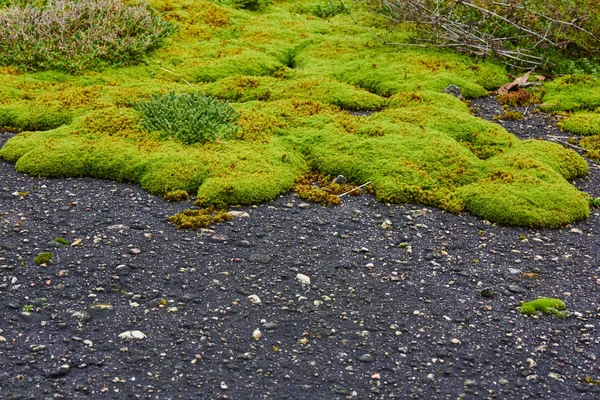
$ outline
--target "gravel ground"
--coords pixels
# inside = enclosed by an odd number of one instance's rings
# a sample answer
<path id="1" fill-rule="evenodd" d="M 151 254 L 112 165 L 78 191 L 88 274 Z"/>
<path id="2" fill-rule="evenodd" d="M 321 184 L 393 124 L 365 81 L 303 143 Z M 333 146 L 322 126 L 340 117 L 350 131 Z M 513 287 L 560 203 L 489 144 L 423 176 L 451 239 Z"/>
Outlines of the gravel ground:
<path id="1" fill-rule="evenodd" d="M 267 204 L 236 209 L 250 214 L 213 227 L 213 232 L 178 231 L 165 219 L 192 203 L 166 203 L 132 185 L 88 179 L 39 179 L 16 173 L 12 164 L 0 162 L 0 399 L 60 399 L 95 398 L 194 399 L 497 398 L 600 399 L 600 385 L 584 381 L 600 379 L 600 307 L 600 256 L 598 252 L 599 215 L 559 231 L 498 227 L 468 215 L 454 215 L 417 205 L 385 205 L 368 196 L 345 197 L 341 206 L 327 208 L 302 202 L 292 193 Z M 565 320 L 546 315 L 524 317 L 519 314 L 519 303 L 540 296 L 564 298 L 573 316 Z M 530 113 L 525 121 L 504 124 L 521 137 L 556 134 L 546 118 Z M 600 197 L 600 173 L 594 164 L 590 175 L 575 185 Z M 500 109 L 492 98 L 473 101 L 478 113 L 489 117 Z M 51 251 L 55 257 L 47 265 L 37 266 L 32 259 L 41 251 Z M 52 240 L 60 236 L 77 245 L 63 247 Z M 122 338 L 127 331 L 140 338 Z M 0 134 L 0 145 L 9 137 Z"/>

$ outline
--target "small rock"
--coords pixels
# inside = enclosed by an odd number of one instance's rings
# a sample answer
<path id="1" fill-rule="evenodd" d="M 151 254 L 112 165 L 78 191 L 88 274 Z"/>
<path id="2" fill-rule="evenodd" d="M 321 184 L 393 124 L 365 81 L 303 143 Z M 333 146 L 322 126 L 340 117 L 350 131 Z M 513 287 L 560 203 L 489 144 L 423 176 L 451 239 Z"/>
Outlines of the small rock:
<path id="1" fill-rule="evenodd" d="M 311 283 L 311 278 L 306 275 L 299 273 L 296 276 L 296 280 L 302 284 L 305 285 L 310 285 Z"/>
<path id="2" fill-rule="evenodd" d="M 525 293 L 525 289 L 517 285 L 512 284 L 508 286 L 508 291 L 511 291 L 509 292 L 517 294 L 520 293 Z"/>
<path id="3" fill-rule="evenodd" d="M 368 352 L 357 357 L 358 360 L 365 363 L 370 363 L 374 361 L 374 357 L 370 354 Z"/>
<path id="4" fill-rule="evenodd" d="M 486 288 L 480 291 L 481 296 L 488 298 L 492 297 L 495 293 L 494 289 L 492 288 Z"/>
<path id="5" fill-rule="evenodd" d="M 261 300 L 259 296 L 252 294 L 254 295 L 247 296 L 247 297 L 252 303 L 257 304 L 261 304 Z"/>
<path id="6" fill-rule="evenodd" d="M 223 380 L 220 384 L 220 388 L 223 390 L 228 390 L 228 387 L 224 381 Z"/>
<path id="7" fill-rule="evenodd" d="M 46 349 L 46 347 L 45 345 L 37 344 L 34 344 L 30 345 L 30 351 L 34 352 L 38 352 L 42 351 Z"/>
<path id="8" fill-rule="evenodd" d="M 463 97 L 462 90 L 457 86 L 453 84 L 451 84 L 443 90 L 443 92 L 459 99 L 459 100 L 464 98 Z"/>
<path id="9" fill-rule="evenodd" d="M 262 325 L 264 329 L 269 331 L 272 330 L 276 329 L 278 326 L 279 325 L 273 322 L 266 322 L 262 324 Z"/>
<path id="10" fill-rule="evenodd" d="M 47 372 L 46 376 L 50 378 L 60 378 L 66 376 L 70 371 L 70 367 L 68 364 L 64 364 L 55 370 Z"/>
<path id="11" fill-rule="evenodd" d="M 132 330 L 134 331 L 126 331 L 120 334 L 119 333 L 119 338 L 124 339 L 128 339 L 141 340 L 146 338 L 147 337 L 143 332 L 136 330 Z"/>
<path id="12" fill-rule="evenodd" d="M 254 253 L 249 256 L 248 260 L 252 262 L 260 263 L 265 264 L 270 262 L 272 257 L 266 254 L 264 254 Z"/>
<path id="13" fill-rule="evenodd" d="M 229 237 L 226 235 L 218 234 L 214 234 L 216 235 L 212 235 L 211 238 L 212 241 L 217 243 L 221 243 L 225 242 L 229 240 Z"/>
<path id="14" fill-rule="evenodd" d="M 69 245 L 72 247 L 79 246 L 82 242 L 83 240 L 80 238 L 79 238 L 75 240 Z"/>
<path id="15" fill-rule="evenodd" d="M 0 249 L 3 250 L 13 250 L 17 248 L 18 246 L 12 243 L 6 242 L 0 242 Z"/>
<path id="16" fill-rule="evenodd" d="M 259 329 L 255 329 L 252 335 L 253 339 L 256 340 L 260 339 L 262 336 L 262 334 L 260 330 Z"/>
<path id="17" fill-rule="evenodd" d="M 521 269 L 513 268 L 509 268 L 509 272 L 512 274 L 518 274 L 522 272 L 522 270 Z"/>
<path id="18" fill-rule="evenodd" d="M 298 203 L 298 208 L 302 209 L 306 209 L 310 207 L 311 206 L 307 203 L 300 203 L 299 205 Z"/>
<path id="19" fill-rule="evenodd" d="M 577 228 L 572 228 L 570 231 L 570 232 L 578 234 L 583 234 L 583 231 L 581 229 Z"/>
<path id="20" fill-rule="evenodd" d="M 249 218 L 249 213 L 241 211 L 228 211 L 227 214 L 232 217 L 235 218 Z"/>
<path id="21" fill-rule="evenodd" d="M 343 175 L 339 175 L 331 181 L 333 182 L 331 183 L 336 184 L 345 184 L 348 182 L 347 177 L 346 179 Z"/>
<path id="22" fill-rule="evenodd" d="M 452 344 L 459 345 L 461 344 L 461 341 L 459 339 L 455 338 L 454 337 L 451 341 Z"/>

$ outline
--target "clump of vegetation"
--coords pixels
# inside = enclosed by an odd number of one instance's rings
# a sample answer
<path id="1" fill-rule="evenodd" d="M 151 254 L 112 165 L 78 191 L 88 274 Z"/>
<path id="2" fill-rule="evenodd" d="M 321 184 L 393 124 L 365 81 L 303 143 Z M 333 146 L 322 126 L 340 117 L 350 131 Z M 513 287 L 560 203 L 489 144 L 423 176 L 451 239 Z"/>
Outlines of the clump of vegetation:
<path id="1" fill-rule="evenodd" d="M 570 315 L 566 310 L 566 305 L 562 300 L 555 298 L 541 298 L 539 299 L 523 303 L 521 307 L 521 314 L 526 315 L 534 315 L 538 310 L 546 314 L 550 314 L 554 315 L 558 318 L 566 318 Z"/>
<path id="2" fill-rule="evenodd" d="M 140 62 L 148 51 L 158 48 L 166 37 L 174 31 L 174 27 L 171 23 L 164 21 L 147 6 L 142 4 L 128 5 L 119 0 L 50 0 L 46 2 L 30 2 L 18 1 L 12 2 L 0 12 L 0 65 L 7 66 L 11 65 L 23 70 L 38 71 L 53 69 L 76 73 L 88 69 L 111 65 L 122 66 Z"/>
<path id="3" fill-rule="evenodd" d="M 42 252 L 37 255 L 34 259 L 34 263 L 39 266 L 42 265 L 48 264 L 53 258 L 53 254 L 50 252 Z"/>
<path id="4" fill-rule="evenodd" d="M 196 93 L 183 93 L 178 95 L 173 91 L 166 95 L 155 95 L 145 102 L 136 103 L 134 107 L 144 115 L 144 127 L 149 131 L 159 131 L 163 139 L 172 138 L 186 145 L 197 143 L 203 143 L 231 135 L 237 131 L 237 127 L 234 123 L 238 116 L 237 112 L 226 102 L 222 102 L 213 97 Z"/>
<path id="5" fill-rule="evenodd" d="M 408 27 L 417 41 L 442 47 L 447 47 L 473 55 L 494 57 L 512 66 L 521 66 L 529 68 L 558 65 L 563 57 L 575 59 L 597 53 L 599 49 L 598 40 L 600 36 L 600 7 L 597 2 L 586 1 L 574 3 L 566 0 L 534 0 L 514 2 L 499 2 L 492 0 L 480 0 L 476 2 L 470 2 L 443 0 L 362 0 L 371 10 L 383 16 L 394 25 Z"/>
<path id="6" fill-rule="evenodd" d="M 226 210 L 220 210 L 211 207 L 198 210 L 187 209 L 182 212 L 169 217 L 169 221 L 173 223 L 178 229 L 195 229 L 206 228 L 210 226 L 224 221 L 228 221 L 234 218 L 228 214 Z"/>
<path id="7" fill-rule="evenodd" d="M 570 115 L 564 120 L 559 123 L 559 126 L 564 130 L 579 135 L 587 136 L 600 135 L 600 112 L 577 112 Z"/>
<path id="8" fill-rule="evenodd" d="M 178 189 L 197 196 L 196 207 L 262 203 L 290 190 L 297 178 L 313 170 L 332 177 L 342 174 L 353 182 L 373 182 L 367 189 L 383 202 L 414 202 L 439 207 L 450 212 L 468 212 L 497 223 L 537 227 L 560 227 L 589 216 L 588 198 L 567 181 L 587 173 L 587 163 L 574 152 L 554 143 L 520 140 L 496 124 L 472 116 L 466 104 L 442 92 L 450 84 L 458 86 L 467 99 L 483 95 L 507 82 L 506 69 L 496 63 L 475 60 L 452 52 L 416 47 L 392 48 L 374 43 L 372 35 L 353 24 L 353 18 L 374 20 L 347 1 L 353 15 L 339 13 L 324 19 L 296 12 L 297 8 L 328 4 L 325 0 L 278 1 L 258 13 L 208 0 L 149 0 L 149 4 L 180 29 L 168 41 L 168 46 L 148 54 L 147 63 L 74 75 L 61 72 L 22 73 L 13 67 L 0 67 L 0 124 L 22 132 L 9 140 L 0 150 L 0 158 L 15 163 L 16 170 L 36 176 L 69 177 L 85 176 L 138 183 L 142 188 L 160 196 Z M 204 125 L 189 115 L 192 90 L 210 95 L 215 108 L 224 105 L 215 99 L 230 101 L 230 130 L 203 132 Z M 551 83 L 555 92 L 563 81 L 565 94 L 584 87 L 592 94 L 593 79 L 559 79 Z M 337 197 L 334 187 L 325 183 L 313 185 L 314 180 L 305 188 L 320 200 Z M 150 97 L 157 104 L 148 119 L 141 104 Z M 406 32 L 396 32 L 391 39 L 406 39 Z M 371 33 L 383 33 L 382 25 L 376 25 Z M 346 110 L 373 111 L 356 115 Z"/>
<path id="9" fill-rule="evenodd" d="M 521 120 L 524 118 L 524 114 L 520 112 L 513 110 L 506 106 L 503 106 L 504 114 L 505 115 L 500 115 L 494 116 L 494 119 L 517 120 Z"/>
<path id="10" fill-rule="evenodd" d="M 334 183 L 331 177 L 323 175 L 315 171 L 314 172 L 304 175 L 296 179 L 294 186 L 292 188 L 298 195 L 301 199 L 312 202 L 324 205 L 324 206 L 341 204 L 339 195 L 348 192 L 349 195 L 357 196 L 361 194 L 361 189 L 353 190 L 356 186 L 348 183 Z"/>
<path id="11" fill-rule="evenodd" d="M 519 90 L 509 91 L 504 94 L 498 95 L 498 100 L 503 104 L 514 107 L 519 106 L 525 106 L 533 104 L 534 98 L 531 93 L 526 90 L 522 88 L 517 89 Z"/>
<path id="12" fill-rule="evenodd" d="M 332 0 L 329 0 L 322 3 L 305 5 L 299 4 L 295 5 L 292 10 L 301 14 L 309 14 L 321 18 L 325 19 L 330 18 L 339 14 L 343 14 L 348 12 L 343 3 Z"/>
<path id="13" fill-rule="evenodd" d="M 168 192 L 164 195 L 164 200 L 170 202 L 179 202 L 187 200 L 188 196 L 187 192 L 183 190 L 176 190 Z"/>
<path id="14" fill-rule="evenodd" d="M 243 9 L 254 11 L 262 10 L 271 4 L 272 0 L 215 0 L 217 3 Z"/>
<path id="15" fill-rule="evenodd" d="M 54 242 L 58 243 L 65 246 L 70 246 L 71 243 L 67 240 L 61 237 L 58 237 L 54 239 Z"/>

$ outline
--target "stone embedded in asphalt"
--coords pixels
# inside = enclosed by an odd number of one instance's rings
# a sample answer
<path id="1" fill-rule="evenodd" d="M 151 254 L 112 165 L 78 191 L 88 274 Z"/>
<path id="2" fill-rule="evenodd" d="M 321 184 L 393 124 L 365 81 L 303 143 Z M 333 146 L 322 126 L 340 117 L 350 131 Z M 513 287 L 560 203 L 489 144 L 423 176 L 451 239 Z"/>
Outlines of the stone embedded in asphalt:
<path id="1" fill-rule="evenodd" d="M 273 322 L 266 322 L 262 324 L 263 328 L 268 331 L 276 329 L 278 326 L 279 325 Z"/>
<path id="2" fill-rule="evenodd" d="M 130 331 L 126 331 L 119 334 L 119 338 L 124 339 L 141 340 L 146 338 L 148 336 L 142 332 L 138 330 L 134 330 Z"/>
<path id="3" fill-rule="evenodd" d="M 254 253 L 249 256 L 248 261 L 253 262 L 265 264 L 270 262 L 272 257 L 266 254 Z"/>
<path id="4" fill-rule="evenodd" d="M 16 244 L 8 242 L 0 242 L 0 249 L 3 250 L 13 250 L 17 248 L 18 247 Z"/>
<path id="5" fill-rule="evenodd" d="M 253 294 L 246 297 L 253 303 L 256 304 L 261 304 L 261 300 L 259 296 Z"/>
<path id="6" fill-rule="evenodd" d="M 68 364 L 63 364 L 65 365 L 62 365 L 56 369 L 49 371 L 44 374 L 49 378 L 60 378 L 65 376 L 69 373 L 71 368 Z"/>
<path id="7" fill-rule="evenodd" d="M 232 217 L 235 218 L 249 218 L 249 214 L 247 212 L 239 211 L 228 211 L 227 214 Z"/>
<path id="8" fill-rule="evenodd" d="M 226 235 L 220 234 L 216 234 L 211 236 L 211 240 L 214 242 L 221 243 L 225 242 L 229 240 L 229 237 Z"/>
<path id="9" fill-rule="evenodd" d="M 358 360 L 365 363 L 370 363 L 374 361 L 374 357 L 370 354 L 368 352 L 357 357 Z"/>
<path id="10" fill-rule="evenodd" d="M 512 285 L 508 285 L 508 291 L 512 293 L 518 294 L 519 293 L 525 293 L 526 291 L 525 289 L 517 285 L 511 284 Z"/>
<path id="11" fill-rule="evenodd" d="M 305 285 L 310 285 L 311 283 L 311 278 L 306 275 L 299 273 L 296 276 L 296 280 L 302 284 Z"/>
<path id="12" fill-rule="evenodd" d="M 495 293 L 494 289 L 492 288 L 486 288 L 480 291 L 481 296 L 488 298 L 493 296 Z"/>

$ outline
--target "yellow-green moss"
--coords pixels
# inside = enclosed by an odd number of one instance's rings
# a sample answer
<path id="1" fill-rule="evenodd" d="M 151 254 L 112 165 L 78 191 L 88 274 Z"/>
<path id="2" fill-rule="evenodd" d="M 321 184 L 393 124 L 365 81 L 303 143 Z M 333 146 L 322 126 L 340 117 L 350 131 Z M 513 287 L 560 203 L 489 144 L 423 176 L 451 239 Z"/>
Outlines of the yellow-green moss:
<path id="1" fill-rule="evenodd" d="M 538 310 L 546 314 L 550 314 L 554 315 L 558 318 L 566 318 L 569 314 L 566 310 L 566 305 L 562 300 L 555 298 L 541 298 L 539 299 L 523 303 L 521 307 L 521 314 L 526 315 L 534 315 Z"/>
<path id="2" fill-rule="evenodd" d="M 213 208 L 205 208 L 207 209 L 196 210 L 188 209 L 182 212 L 169 217 L 169 221 L 173 223 L 178 229 L 195 229 L 206 228 L 214 224 L 225 221 L 229 221 L 233 218 L 228 214 L 226 210 L 217 210 Z"/>
<path id="3" fill-rule="evenodd" d="M 318 4 L 313 0 L 279 1 L 258 12 L 200 0 L 149 0 L 150 4 L 180 29 L 142 65 L 73 75 L 51 71 L 34 74 L 19 74 L 9 67 L 0 68 L 0 125 L 22 132 L 9 140 L 0 151 L 0 158 L 16 163 L 16 170 L 38 176 L 66 177 L 87 176 L 135 183 L 157 195 L 178 191 L 198 194 L 196 204 L 204 207 L 254 203 L 271 200 L 291 189 L 297 179 L 313 169 L 330 176 L 342 174 L 355 183 L 373 182 L 370 189 L 380 201 L 424 203 L 453 212 L 468 211 L 494 222 L 525 226 L 558 227 L 589 216 L 588 199 L 566 180 L 585 175 L 588 166 L 578 155 L 555 144 L 519 140 L 497 125 L 472 116 L 466 104 L 442 92 L 450 83 L 459 86 L 466 97 L 478 97 L 508 81 L 502 67 L 441 50 L 382 46 L 341 11 L 324 18 L 302 11 Z M 237 122 L 240 128 L 235 137 L 186 146 L 144 130 L 133 104 L 153 95 L 172 92 L 205 93 L 229 100 L 239 115 Z M 379 24 L 371 15 L 363 15 L 352 5 L 352 15 L 364 22 Z M 200 226 L 206 222 L 190 222 L 191 217 L 206 221 L 207 214 L 187 215 L 185 224 Z M 348 111 L 368 111 L 375 113 L 354 115 Z M 406 34 L 398 33 L 395 39 L 404 41 Z M 585 81 L 567 85 L 595 85 Z M 331 197 L 330 187 L 322 192 Z"/>
<path id="4" fill-rule="evenodd" d="M 54 255 L 50 252 L 42 252 L 37 255 L 34 259 L 34 263 L 39 266 L 42 265 L 49 263 L 52 259 Z"/>

